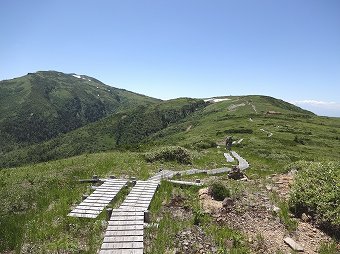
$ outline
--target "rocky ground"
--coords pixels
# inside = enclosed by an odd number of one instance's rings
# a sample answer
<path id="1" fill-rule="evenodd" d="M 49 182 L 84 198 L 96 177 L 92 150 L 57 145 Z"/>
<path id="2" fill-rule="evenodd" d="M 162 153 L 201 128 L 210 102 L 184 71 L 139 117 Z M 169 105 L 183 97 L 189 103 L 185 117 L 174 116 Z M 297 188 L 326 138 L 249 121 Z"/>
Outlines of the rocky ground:
<path id="1" fill-rule="evenodd" d="M 308 219 L 303 220 L 294 218 L 291 220 L 296 220 L 298 224 L 297 228 L 294 232 L 289 233 L 285 226 L 281 221 L 278 215 L 279 210 L 272 198 L 273 192 L 283 199 L 288 198 L 289 187 L 293 179 L 294 173 L 290 173 L 281 175 L 274 175 L 267 178 L 265 183 L 260 180 L 249 180 L 246 184 L 247 186 L 240 197 L 236 199 L 227 199 L 223 202 L 213 200 L 209 194 L 208 189 L 201 189 L 199 194 L 203 209 L 214 217 L 216 222 L 222 225 L 226 225 L 231 228 L 239 230 L 247 236 L 250 247 L 253 253 L 293 253 L 293 251 L 284 241 L 285 237 L 290 237 L 304 248 L 304 253 L 312 254 L 317 253 L 321 242 L 325 242 L 331 239 L 317 228 L 307 222 Z"/>
<path id="2" fill-rule="evenodd" d="M 213 218 L 212 223 L 239 231 L 245 236 L 245 245 L 249 248 L 251 253 L 297 253 L 283 240 L 289 238 L 297 244 L 303 249 L 303 253 L 313 254 L 318 252 L 321 243 L 330 241 L 332 239 L 316 227 L 313 224 L 307 216 L 300 218 L 295 218 L 290 214 L 287 216 L 290 221 L 296 222 L 296 229 L 289 231 L 285 221 L 281 218 L 278 200 L 281 202 L 288 199 L 289 191 L 291 185 L 294 178 L 294 171 L 284 174 L 276 174 L 269 176 L 265 179 L 228 180 L 238 187 L 242 185 L 237 194 L 225 199 L 224 201 L 217 201 L 212 198 L 209 188 L 203 188 L 198 191 L 199 200 L 202 210 Z M 188 254 L 201 253 L 220 253 L 216 244 L 211 236 L 207 235 L 200 225 L 192 225 L 182 229 L 175 235 L 172 248 L 165 253 L 177 254 L 184 253 Z M 174 194 L 169 202 L 163 202 L 162 214 L 169 213 L 175 220 L 184 221 L 194 217 L 193 208 L 188 204 L 188 200 L 181 195 Z M 230 249 L 237 244 L 233 239 L 223 239 L 225 246 Z M 217 176 L 211 176 L 204 179 L 203 182 L 210 182 L 221 178 Z M 146 246 L 148 246 L 148 239 L 146 239 Z"/>

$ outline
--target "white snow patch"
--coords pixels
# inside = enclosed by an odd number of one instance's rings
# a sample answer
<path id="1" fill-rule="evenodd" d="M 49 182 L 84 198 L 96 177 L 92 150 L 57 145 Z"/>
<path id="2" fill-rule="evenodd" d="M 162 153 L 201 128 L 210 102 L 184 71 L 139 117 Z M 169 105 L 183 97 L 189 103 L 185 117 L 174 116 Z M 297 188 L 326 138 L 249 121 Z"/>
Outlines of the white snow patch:
<path id="1" fill-rule="evenodd" d="M 231 99 L 225 98 L 209 98 L 211 99 L 206 99 L 203 101 L 208 102 L 217 103 L 218 102 L 230 100 Z"/>
<path id="2" fill-rule="evenodd" d="M 76 78 L 80 79 L 83 78 L 79 75 L 73 74 L 75 75 L 71 75 Z"/>

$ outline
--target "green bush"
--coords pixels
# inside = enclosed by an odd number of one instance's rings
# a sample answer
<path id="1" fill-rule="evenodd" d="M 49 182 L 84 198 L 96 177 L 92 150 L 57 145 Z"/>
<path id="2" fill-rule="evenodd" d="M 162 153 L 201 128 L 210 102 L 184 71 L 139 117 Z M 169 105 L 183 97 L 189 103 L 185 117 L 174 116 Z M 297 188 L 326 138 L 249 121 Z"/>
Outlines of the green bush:
<path id="1" fill-rule="evenodd" d="M 186 149 L 182 147 L 178 146 L 169 146 L 165 147 L 162 147 L 157 149 L 157 150 L 149 152 L 144 154 L 146 161 L 150 162 L 159 161 L 177 161 L 178 163 L 187 164 L 191 164 L 192 160 L 190 152 Z"/>
<path id="2" fill-rule="evenodd" d="M 313 162 L 298 162 L 294 167 L 294 163 L 291 167 L 300 169 L 297 174 L 291 190 L 289 203 L 292 211 L 299 217 L 302 213 L 306 213 L 312 216 L 316 223 L 331 233 L 340 232 L 340 162 L 325 162 L 321 163 Z"/>
<path id="3" fill-rule="evenodd" d="M 237 133 L 244 134 L 252 134 L 253 132 L 253 130 L 251 129 L 247 129 L 241 128 L 239 129 L 228 129 L 224 131 L 224 133 L 229 134 L 239 134 Z"/>
<path id="4" fill-rule="evenodd" d="M 210 188 L 211 192 L 211 193 L 214 199 L 218 201 L 222 201 L 223 200 L 227 197 L 230 197 L 230 190 L 226 188 L 226 187 L 223 183 L 219 182 L 214 182 Z"/>
<path id="5" fill-rule="evenodd" d="M 217 146 L 216 142 L 209 140 L 202 140 L 200 141 L 195 143 L 194 146 L 199 149 L 205 149 L 212 148 Z"/>

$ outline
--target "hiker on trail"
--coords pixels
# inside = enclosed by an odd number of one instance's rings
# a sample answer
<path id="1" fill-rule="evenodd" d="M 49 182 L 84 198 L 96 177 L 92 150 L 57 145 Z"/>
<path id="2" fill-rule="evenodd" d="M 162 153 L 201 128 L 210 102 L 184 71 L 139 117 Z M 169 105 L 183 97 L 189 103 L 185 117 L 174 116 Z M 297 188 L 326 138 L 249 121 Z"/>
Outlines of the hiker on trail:
<path id="1" fill-rule="evenodd" d="M 233 138 L 230 136 L 229 135 L 226 139 L 225 144 L 226 144 L 226 148 L 229 152 L 231 150 L 232 142 L 233 142 Z"/>

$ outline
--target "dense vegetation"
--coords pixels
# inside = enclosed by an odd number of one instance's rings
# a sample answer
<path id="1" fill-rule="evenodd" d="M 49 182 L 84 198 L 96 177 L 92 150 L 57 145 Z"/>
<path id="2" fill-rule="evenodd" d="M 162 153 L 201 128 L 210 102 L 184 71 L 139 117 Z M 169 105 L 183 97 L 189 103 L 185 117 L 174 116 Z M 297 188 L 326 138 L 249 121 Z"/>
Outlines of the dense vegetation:
<path id="1" fill-rule="evenodd" d="M 295 179 L 295 182 L 293 186 L 290 200 L 291 208 L 296 215 L 300 217 L 302 213 L 304 213 L 312 217 L 315 222 L 326 230 L 334 234 L 338 234 L 337 238 L 340 238 L 339 232 L 340 232 L 340 162 L 300 162 L 292 165 L 289 167 L 296 168 L 299 170 Z"/>
<path id="2" fill-rule="evenodd" d="M 189 151 L 186 149 L 182 147 L 176 146 L 168 146 L 164 147 L 159 147 L 156 149 L 145 154 L 145 157 L 146 161 L 150 162 L 161 161 L 177 161 L 178 163 L 187 164 L 191 164 L 192 162 L 192 157 Z"/>

